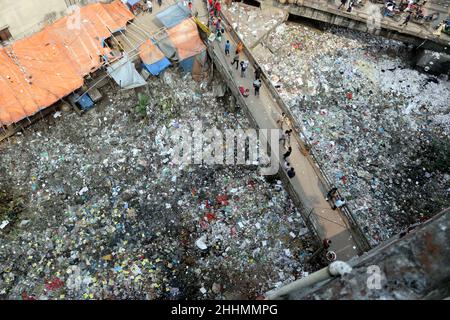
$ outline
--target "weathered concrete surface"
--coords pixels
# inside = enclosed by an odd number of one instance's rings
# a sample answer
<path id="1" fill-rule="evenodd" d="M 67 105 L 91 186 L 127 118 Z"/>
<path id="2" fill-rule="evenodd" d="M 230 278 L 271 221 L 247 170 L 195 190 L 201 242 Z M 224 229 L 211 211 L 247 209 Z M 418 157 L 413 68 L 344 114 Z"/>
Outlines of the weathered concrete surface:
<path id="1" fill-rule="evenodd" d="M 406 26 L 400 26 L 406 16 L 402 16 L 395 20 L 391 18 L 381 16 L 381 5 L 375 5 L 369 2 L 363 8 L 354 8 L 351 13 L 337 9 L 340 1 L 336 0 L 327 1 L 327 0 L 310 1 L 298 0 L 295 5 L 287 1 L 283 4 L 275 0 L 261 0 L 265 7 L 272 6 L 288 10 L 290 14 L 318 21 L 332 24 L 364 32 L 375 33 L 388 38 L 397 40 L 419 46 L 424 49 L 449 53 L 450 49 L 449 43 L 450 37 L 442 32 L 440 36 L 435 35 L 431 24 L 420 25 L 412 21 Z M 445 9 L 438 5 L 440 14 L 440 22 L 445 18 Z M 429 13 L 435 12 L 436 8 L 435 2 L 432 8 L 428 9 Z M 371 30 L 374 24 L 379 24 L 379 28 L 377 27 Z"/>
<path id="2" fill-rule="evenodd" d="M 450 296 L 450 210 L 449 208 L 429 221 L 402 237 L 389 242 L 387 246 L 381 245 L 355 261 L 356 265 L 350 274 L 333 280 L 308 293 L 298 293 L 290 295 L 290 299 L 365 299 L 444 299 Z M 369 266 L 378 266 L 381 272 L 381 289 L 369 289 L 367 283 L 372 283 L 376 276 L 368 270 Z"/>
<path id="3" fill-rule="evenodd" d="M 246 5 L 238 5 L 229 7 L 225 6 L 223 9 L 223 13 L 227 18 L 227 19 L 232 26 L 239 34 L 242 39 L 251 50 L 260 43 L 278 26 L 287 20 L 289 15 L 287 11 L 279 8 L 269 7 L 255 12 L 253 7 Z"/>

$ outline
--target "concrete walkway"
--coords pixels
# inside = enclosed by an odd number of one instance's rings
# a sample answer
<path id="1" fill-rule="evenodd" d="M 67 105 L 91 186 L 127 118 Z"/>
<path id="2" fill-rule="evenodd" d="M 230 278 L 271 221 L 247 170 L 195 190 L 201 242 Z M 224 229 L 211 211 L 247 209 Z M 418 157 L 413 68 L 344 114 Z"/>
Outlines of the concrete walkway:
<path id="1" fill-rule="evenodd" d="M 318 230 L 319 235 L 322 239 L 327 238 L 332 240 L 331 250 L 335 251 L 339 259 L 344 261 L 358 255 L 358 250 L 357 245 L 350 232 L 350 228 L 343 214 L 338 210 L 332 210 L 329 203 L 324 198 L 325 191 L 319 176 L 311 163 L 301 152 L 300 146 L 296 139 L 292 138 L 291 145 L 293 150 L 289 160 L 291 166 L 295 169 L 296 175 L 290 182 L 293 188 L 298 195 L 309 213 L 312 208 L 312 217 Z M 255 97 L 252 84 L 254 79 L 254 67 L 250 65 L 246 78 L 241 78 L 240 74 L 240 70 L 236 70 L 235 66 L 231 66 L 231 62 L 233 58 L 233 54 L 227 57 L 224 52 L 224 44 L 227 39 L 231 41 L 233 53 L 236 47 L 236 44 L 227 31 L 221 42 L 215 41 L 213 47 L 219 63 L 232 75 L 237 86 L 243 86 L 251 90 L 251 95 L 245 99 L 247 108 L 261 129 L 273 129 L 278 128 L 277 121 L 280 117 L 281 113 L 281 109 L 274 100 L 268 88 L 264 83 L 260 91 L 260 96 Z M 242 52 L 241 54 L 241 60 L 249 60 Z"/>

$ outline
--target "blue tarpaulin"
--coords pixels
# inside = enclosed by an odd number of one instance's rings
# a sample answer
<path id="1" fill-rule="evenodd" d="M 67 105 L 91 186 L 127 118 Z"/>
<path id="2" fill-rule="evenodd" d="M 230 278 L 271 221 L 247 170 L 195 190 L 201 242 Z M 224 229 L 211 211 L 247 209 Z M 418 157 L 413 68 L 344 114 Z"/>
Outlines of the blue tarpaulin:
<path id="1" fill-rule="evenodd" d="M 143 67 L 145 67 L 152 75 L 157 76 L 163 71 L 171 65 L 170 61 L 166 58 L 163 58 L 163 59 L 155 63 L 151 64 L 147 64 L 143 63 Z"/>
<path id="2" fill-rule="evenodd" d="M 80 100 L 78 102 L 79 105 L 81 106 L 82 110 L 86 111 L 90 109 L 94 106 L 94 102 L 92 100 L 89 96 L 88 94 L 84 94 Z"/>
<path id="3" fill-rule="evenodd" d="M 192 72 L 193 65 L 196 58 L 195 56 L 188 58 L 182 61 L 180 61 L 180 65 L 185 73 L 189 73 Z"/>
<path id="4" fill-rule="evenodd" d="M 141 1 L 139 0 L 127 0 L 127 4 L 131 6 L 133 6 Z"/>
<path id="5" fill-rule="evenodd" d="M 167 28 L 170 28 L 178 24 L 187 18 L 190 17 L 191 13 L 189 9 L 181 3 L 176 3 L 156 15 L 157 19 Z"/>

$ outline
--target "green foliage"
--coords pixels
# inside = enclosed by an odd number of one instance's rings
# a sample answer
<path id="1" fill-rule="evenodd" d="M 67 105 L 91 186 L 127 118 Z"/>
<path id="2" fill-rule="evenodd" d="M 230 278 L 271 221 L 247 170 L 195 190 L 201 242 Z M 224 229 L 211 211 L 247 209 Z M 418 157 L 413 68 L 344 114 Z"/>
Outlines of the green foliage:
<path id="1" fill-rule="evenodd" d="M 16 221 L 18 219 L 19 215 L 22 210 L 24 206 L 23 199 L 12 195 L 0 190 L 0 222 L 3 220 L 7 220 L 11 223 Z"/>
<path id="2" fill-rule="evenodd" d="M 150 97 L 144 94 L 140 93 L 138 95 L 138 103 L 135 108 L 135 110 L 136 114 L 143 118 L 145 118 L 147 115 L 147 107 L 150 101 Z"/>

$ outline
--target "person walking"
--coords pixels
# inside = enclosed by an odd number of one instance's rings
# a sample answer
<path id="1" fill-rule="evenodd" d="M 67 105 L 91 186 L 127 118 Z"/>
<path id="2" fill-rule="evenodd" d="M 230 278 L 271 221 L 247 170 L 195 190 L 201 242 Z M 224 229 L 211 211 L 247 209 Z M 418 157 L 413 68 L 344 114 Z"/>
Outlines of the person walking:
<path id="1" fill-rule="evenodd" d="M 294 168 L 291 167 L 287 172 L 288 175 L 291 179 L 295 177 L 295 172 Z"/>
<path id="2" fill-rule="evenodd" d="M 260 79 L 261 79 L 261 77 L 262 71 L 260 67 L 258 66 L 256 70 L 255 71 L 255 80 Z"/>
<path id="3" fill-rule="evenodd" d="M 152 13 L 153 7 L 152 2 L 151 0 L 147 0 L 146 2 L 147 8 L 147 12 Z"/>
<path id="4" fill-rule="evenodd" d="M 231 45 L 229 40 L 227 40 L 225 46 L 225 55 L 228 56 L 230 55 L 230 51 Z"/>
<path id="5" fill-rule="evenodd" d="M 407 16 L 402 24 L 399 25 L 402 26 L 407 26 L 408 22 L 410 21 L 412 16 L 412 12 L 409 12 Z"/>
<path id="6" fill-rule="evenodd" d="M 337 193 L 338 189 L 337 187 L 333 187 L 333 188 L 329 190 L 326 196 L 326 201 L 328 201 L 334 198 L 335 194 Z"/>
<path id="7" fill-rule="evenodd" d="M 244 78 L 245 78 L 247 69 L 248 67 L 248 61 L 246 60 L 240 62 L 241 68 L 241 77 Z"/>
<path id="8" fill-rule="evenodd" d="M 239 66 L 240 56 L 238 50 L 237 52 L 236 50 L 235 55 L 231 64 L 232 65 L 236 64 L 236 70 L 238 70 Z"/>
<path id="9" fill-rule="evenodd" d="M 346 203 L 345 199 L 339 199 L 341 198 L 337 199 L 335 203 L 332 208 L 334 210 L 339 209 L 337 208 L 342 208 L 342 207 L 347 204 Z"/>
<path id="10" fill-rule="evenodd" d="M 354 3 L 354 1 L 352 0 L 350 0 L 349 5 L 347 9 L 347 12 L 351 13 Z"/>
<path id="11" fill-rule="evenodd" d="M 219 17 L 216 22 L 215 25 L 216 31 L 219 30 L 223 29 L 221 28 L 222 24 L 221 18 Z"/>
<path id="12" fill-rule="evenodd" d="M 160 8 L 162 5 L 162 0 L 158 0 L 158 4 Z"/>
<path id="13" fill-rule="evenodd" d="M 289 129 L 284 132 L 279 140 L 281 144 L 281 141 L 283 141 L 283 147 L 287 150 L 290 145 L 290 141 L 292 130 L 293 129 Z"/>
<path id="14" fill-rule="evenodd" d="M 214 13 L 216 17 L 220 14 L 221 10 L 221 5 L 220 1 L 216 1 L 216 3 L 214 5 Z"/>
<path id="15" fill-rule="evenodd" d="M 289 147 L 287 152 L 283 154 L 283 159 L 286 160 L 289 156 L 290 158 L 290 156 L 292 152 L 292 147 Z"/>
<path id="16" fill-rule="evenodd" d="M 239 42 L 237 46 L 236 52 L 237 51 L 238 53 L 242 52 L 243 48 L 243 43 L 241 42 Z"/>
<path id="17" fill-rule="evenodd" d="M 222 34 L 219 28 L 216 32 L 216 40 L 219 42 L 223 41 L 222 40 Z"/>
<path id="18" fill-rule="evenodd" d="M 329 249 L 332 242 L 330 239 L 325 238 L 323 241 L 323 247 L 326 251 L 327 250 Z"/>
<path id="19" fill-rule="evenodd" d="M 347 0 L 341 0 L 341 4 L 339 5 L 338 10 L 340 10 L 343 6 L 344 8 L 347 2 Z"/>
<path id="20" fill-rule="evenodd" d="M 260 79 L 256 79 L 253 83 L 253 84 L 255 91 L 255 96 L 259 96 L 260 89 L 262 85 L 262 83 Z"/>
<path id="21" fill-rule="evenodd" d="M 283 131 L 284 128 L 284 124 L 289 130 L 291 127 L 291 122 L 286 114 L 283 112 L 279 120 L 277 120 L 277 125 L 278 123 Z"/>

